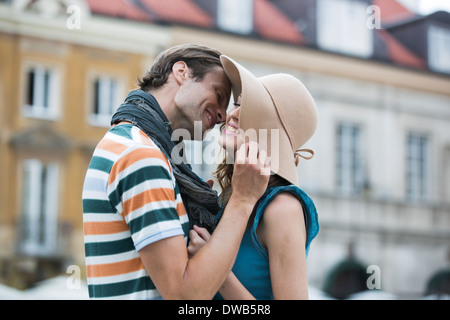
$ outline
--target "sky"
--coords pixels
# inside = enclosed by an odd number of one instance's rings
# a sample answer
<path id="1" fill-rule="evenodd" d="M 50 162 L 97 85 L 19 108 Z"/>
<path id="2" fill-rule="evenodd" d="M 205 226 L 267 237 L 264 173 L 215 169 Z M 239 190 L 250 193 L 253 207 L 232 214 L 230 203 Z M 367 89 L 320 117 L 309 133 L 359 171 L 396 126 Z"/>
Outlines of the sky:
<path id="1" fill-rule="evenodd" d="M 450 11 L 450 0 L 422 0 L 420 4 L 420 10 L 424 13 L 430 13 L 439 10 L 445 10 Z"/>
<path id="2" fill-rule="evenodd" d="M 411 9 L 418 9 L 419 13 L 423 14 L 427 14 L 440 10 L 445 10 L 450 11 L 450 0 L 400 0 L 400 2 L 402 2 L 407 5 L 409 4 L 412 6 Z"/>

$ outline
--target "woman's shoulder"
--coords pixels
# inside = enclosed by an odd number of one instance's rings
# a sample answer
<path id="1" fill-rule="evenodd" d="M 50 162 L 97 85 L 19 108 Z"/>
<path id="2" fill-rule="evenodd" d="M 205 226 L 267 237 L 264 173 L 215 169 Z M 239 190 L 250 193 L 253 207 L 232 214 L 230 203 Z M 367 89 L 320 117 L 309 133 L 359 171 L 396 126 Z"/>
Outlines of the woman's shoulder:
<path id="1" fill-rule="evenodd" d="M 300 209 L 302 212 L 302 206 L 299 198 L 295 195 L 288 191 L 284 191 L 276 194 L 272 197 L 270 201 L 267 205 L 264 211 L 264 217 L 268 214 L 274 213 L 279 215 L 285 212 L 293 212 L 291 211 L 298 212 Z"/>
<path id="2" fill-rule="evenodd" d="M 289 192 L 278 192 L 266 206 L 263 213 L 260 218 L 259 224 L 256 231 L 259 240 L 267 251 L 269 243 L 276 243 L 276 239 L 284 238 L 289 235 L 294 234 L 306 234 L 303 208 L 301 203 L 295 195 Z"/>
<path id="3" fill-rule="evenodd" d="M 301 189 L 299 187 L 292 185 L 282 186 L 273 187 L 269 188 L 261 199 L 260 208 L 265 212 L 269 207 L 272 208 L 279 209 L 288 206 L 292 206 L 297 208 L 304 200 L 310 200 L 309 196 Z"/>
<path id="4" fill-rule="evenodd" d="M 299 216 L 303 217 L 303 208 L 302 204 L 300 200 L 297 196 L 290 192 L 286 191 L 282 191 L 275 194 L 265 208 L 261 218 L 264 223 L 269 223 L 275 225 L 284 224 L 289 223 L 290 219 L 296 220 Z"/>
<path id="5" fill-rule="evenodd" d="M 290 185 L 278 187 L 269 188 L 263 197 L 261 202 L 258 206 L 253 228 L 254 232 L 258 234 L 260 239 L 265 242 L 265 234 L 268 228 L 282 233 L 291 227 L 298 226 L 302 228 L 306 227 L 307 238 L 306 245 L 306 252 L 308 252 L 310 243 L 318 233 L 319 227 L 317 211 L 314 203 L 312 199 L 307 193 L 297 186 Z"/>

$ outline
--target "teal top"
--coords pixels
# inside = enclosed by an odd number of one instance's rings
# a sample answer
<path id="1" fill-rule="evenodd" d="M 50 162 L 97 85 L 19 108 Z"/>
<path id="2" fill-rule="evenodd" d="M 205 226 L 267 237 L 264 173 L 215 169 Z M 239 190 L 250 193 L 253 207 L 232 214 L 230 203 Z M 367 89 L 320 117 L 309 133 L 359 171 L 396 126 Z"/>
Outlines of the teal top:
<path id="1" fill-rule="evenodd" d="M 269 259 L 267 250 L 262 245 L 259 241 L 256 232 L 258 224 L 265 210 L 271 201 L 278 195 L 283 192 L 288 192 L 297 197 L 302 204 L 303 208 L 306 225 L 307 237 L 305 249 L 306 249 L 306 255 L 308 255 L 310 245 L 313 239 L 318 235 L 319 229 L 318 217 L 315 205 L 312 200 L 303 190 L 298 187 L 293 185 L 284 186 L 268 188 L 259 201 L 254 219 L 253 225 L 247 229 L 243 237 L 235 263 L 232 270 L 235 275 L 252 295 L 259 300 L 269 300 L 273 299 L 273 295 L 270 277 Z M 221 299 L 220 294 L 216 294 L 216 299 Z"/>

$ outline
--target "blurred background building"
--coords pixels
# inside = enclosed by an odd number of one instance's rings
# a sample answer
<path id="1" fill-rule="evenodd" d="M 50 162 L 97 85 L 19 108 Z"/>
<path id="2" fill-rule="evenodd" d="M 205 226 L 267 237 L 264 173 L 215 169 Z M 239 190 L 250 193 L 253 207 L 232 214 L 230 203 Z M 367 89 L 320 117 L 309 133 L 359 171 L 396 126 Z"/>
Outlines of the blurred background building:
<path id="1" fill-rule="evenodd" d="M 77 265 L 84 273 L 84 257 L 81 195 L 85 172 L 96 144 L 108 129 L 110 116 L 163 49 L 182 43 L 199 43 L 213 46 L 237 60 L 258 76 L 276 72 L 288 72 L 302 80 L 315 98 L 319 114 L 319 128 L 307 146 L 315 150 L 316 158 L 299 164 L 300 186 L 312 196 L 318 208 L 321 230 L 313 244 L 308 259 L 309 284 L 336 298 L 348 298 L 354 293 L 367 290 L 369 276 L 375 276 L 376 287 L 394 296 L 412 298 L 450 291 L 450 12 L 442 11 L 421 15 L 414 10 L 421 2 L 412 0 L 51 0 L 0 0 L 0 284 L 21 289 L 27 289 L 38 281 L 65 274 L 68 266 Z M 205 150 L 210 143 L 216 143 L 217 129 L 204 142 L 191 143 L 189 157 L 200 176 L 209 178 L 218 160 Z"/>

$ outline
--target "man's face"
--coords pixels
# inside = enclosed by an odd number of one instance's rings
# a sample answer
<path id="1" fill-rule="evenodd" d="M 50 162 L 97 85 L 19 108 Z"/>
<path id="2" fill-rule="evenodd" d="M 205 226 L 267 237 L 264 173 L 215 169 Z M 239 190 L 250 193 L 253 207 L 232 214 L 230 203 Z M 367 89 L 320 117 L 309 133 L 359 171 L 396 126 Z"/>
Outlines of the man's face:
<path id="1" fill-rule="evenodd" d="M 194 136 L 194 122 L 199 120 L 202 124 L 202 140 L 205 136 L 205 133 L 219 123 L 223 123 L 226 119 L 226 113 L 231 93 L 231 85 L 223 69 L 218 66 L 204 76 L 201 81 L 196 81 L 191 75 L 181 86 L 174 99 L 175 104 L 177 107 L 177 122 L 179 128 L 187 129 L 190 132 L 192 139 L 199 138 Z"/>

